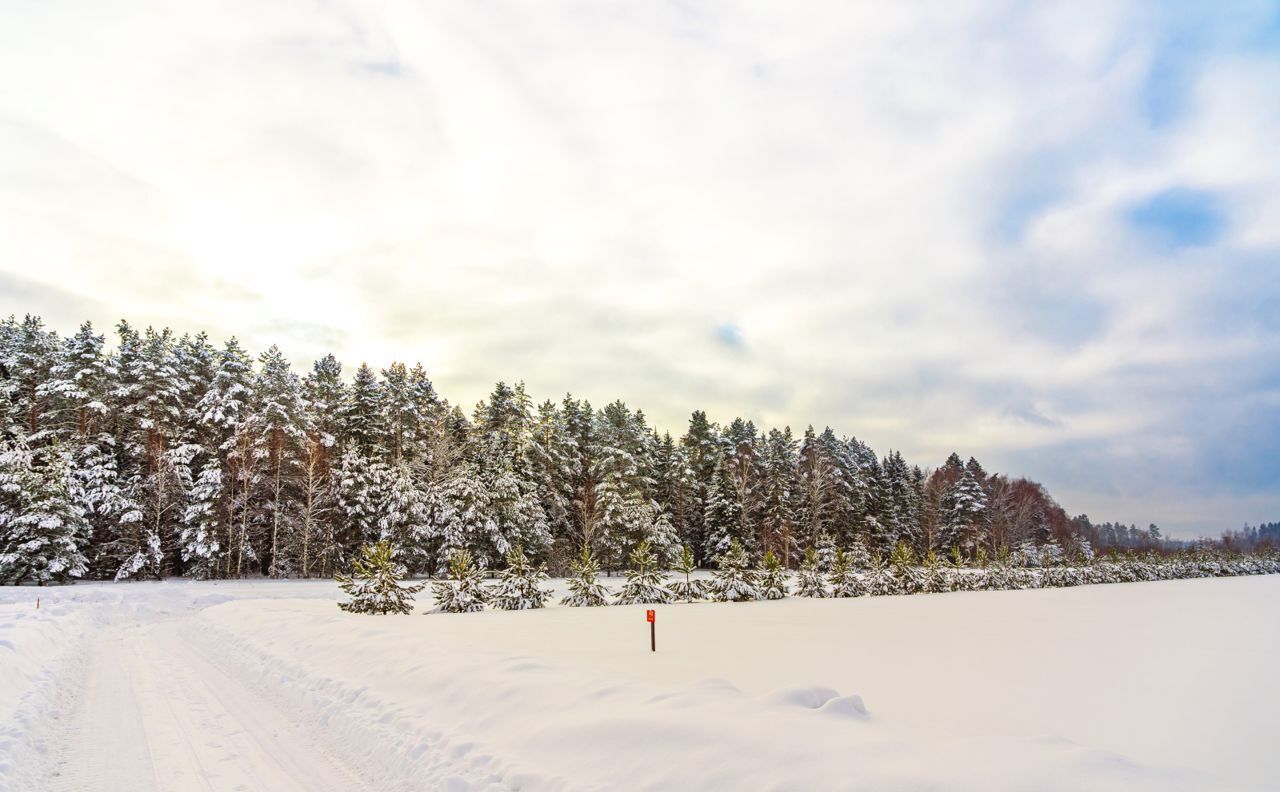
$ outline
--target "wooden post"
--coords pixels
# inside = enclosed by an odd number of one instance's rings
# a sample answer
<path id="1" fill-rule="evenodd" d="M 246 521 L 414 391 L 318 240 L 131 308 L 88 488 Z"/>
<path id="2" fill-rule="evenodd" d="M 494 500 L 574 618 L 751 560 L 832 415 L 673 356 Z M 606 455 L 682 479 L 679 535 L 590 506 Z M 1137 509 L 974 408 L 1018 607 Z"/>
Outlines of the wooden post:
<path id="1" fill-rule="evenodd" d="M 655 610 L 646 610 L 646 617 L 651 629 L 651 652 L 656 652 L 656 625 Z"/>

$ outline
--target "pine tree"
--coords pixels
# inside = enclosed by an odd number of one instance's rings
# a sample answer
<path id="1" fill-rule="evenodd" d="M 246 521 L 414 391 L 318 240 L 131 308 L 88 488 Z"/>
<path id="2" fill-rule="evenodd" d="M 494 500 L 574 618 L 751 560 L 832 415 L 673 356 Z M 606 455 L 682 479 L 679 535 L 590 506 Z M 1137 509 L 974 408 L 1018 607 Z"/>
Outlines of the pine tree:
<path id="1" fill-rule="evenodd" d="M 372 368 L 363 363 L 357 370 L 352 384 L 345 392 L 345 398 L 339 409 L 340 442 L 346 447 L 369 457 L 377 456 L 387 434 L 383 420 L 383 390 Z"/>
<path id="2" fill-rule="evenodd" d="M 419 488 L 409 464 L 404 460 L 382 469 L 383 478 L 378 508 L 380 515 L 378 519 L 379 535 L 395 547 L 397 558 L 411 569 L 420 570 L 430 567 L 431 514 L 426 494 Z"/>
<path id="3" fill-rule="evenodd" d="M 691 502 L 688 514 L 689 522 L 688 534 L 685 541 L 694 551 L 698 561 L 711 558 L 720 551 L 709 552 L 708 531 L 706 525 L 706 516 L 710 507 L 710 489 L 722 452 L 717 427 L 709 421 L 705 412 L 699 410 L 692 413 L 686 433 L 680 440 L 691 475 Z"/>
<path id="4" fill-rule="evenodd" d="M 88 539 L 88 526 L 73 491 L 74 484 L 66 455 L 51 447 L 38 456 L 21 445 L 0 450 L 0 548 L 0 582 L 20 583 L 30 580 L 40 585 L 65 582 L 69 578 L 80 578 L 88 570 L 83 549 Z"/>
<path id="5" fill-rule="evenodd" d="M 615 603 L 619 605 L 628 605 L 645 603 L 664 604 L 673 601 L 675 595 L 666 585 L 666 577 L 658 567 L 650 543 L 646 540 L 637 544 L 630 555 L 631 568 L 627 570 L 627 579 Z"/>
<path id="6" fill-rule="evenodd" d="M 919 568 L 915 566 L 915 561 L 913 553 L 910 547 L 906 542 L 901 542 L 896 548 L 891 559 L 892 570 L 897 586 L 897 592 L 901 594 L 912 594 L 921 592 L 924 588 L 924 580 Z"/>
<path id="7" fill-rule="evenodd" d="M 448 564 L 448 578 L 435 581 L 432 585 L 432 592 L 437 604 L 437 611 L 442 612 L 457 613 L 482 611 L 487 600 L 483 567 L 477 564 L 469 550 L 457 549 L 450 554 Z"/>
<path id="8" fill-rule="evenodd" d="M 684 546 L 676 563 L 675 570 L 678 574 L 677 578 L 669 586 L 675 598 L 690 603 L 696 600 L 704 599 L 707 593 L 706 581 L 692 578 L 693 574 L 697 569 L 693 552 L 688 546 Z"/>
<path id="9" fill-rule="evenodd" d="M 776 600 L 785 598 L 788 592 L 786 571 L 778 557 L 770 550 L 765 553 L 762 563 L 762 569 L 759 576 L 761 599 Z"/>
<path id="10" fill-rule="evenodd" d="M 899 593 L 897 580 L 892 571 L 878 555 L 873 557 L 871 568 L 866 579 L 868 593 L 873 596 L 886 596 Z"/>
<path id="11" fill-rule="evenodd" d="M 521 546 L 517 545 L 506 555 L 506 568 L 500 572 L 497 585 L 492 591 L 489 600 L 495 607 L 505 610 L 522 610 L 542 608 L 551 592 L 540 587 L 547 581 L 547 576 L 542 569 L 531 564 L 527 558 Z"/>
<path id="12" fill-rule="evenodd" d="M 711 594 L 714 599 L 721 601 L 742 601 L 757 600 L 761 598 L 755 574 L 749 567 L 749 560 L 741 544 L 736 539 L 730 541 L 727 551 L 717 559 L 717 567 L 711 587 Z"/>
<path id="13" fill-rule="evenodd" d="M 848 557 L 842 550 L 838 550 L 830 573 L 831 591 L 833 597 L 858 597 L 867 594 L 866 587 L 861 577 L 853 568 Z"/>
<path id="14" fill-rule="evenodd" d="M 921 583 L 921 590 L 927 593 L 942 593 L 952 590 L 951 579 L 947 570 L 940 565 L 936 556 L 933 552 L 929 551 L 926 556 Z"/>
<path id="15" fill-rule="evenodd" d="M 574 574 L 567 581 L 570 594 L 562 599 L 562 604 L 575 607 L 595 607 L 608 605 L 609 593 L 608 589 L 598 582 L 599 567 L 588 547 L 584 545 L 578 558 L 570 564 Z"/>
<path id="16" fill-rule="evenodd" d="M 811 546 L 806 552 L 798 573 L 797 594 L 802 597 L 819 598 L 824 598 L 829 596 L 824 575 L 816 551 Z"/>
<path id="17" fill-rule="evenodd" d="M 743 529 L 744 521 L 741 500 L 737 494 L 733 475 L 728 465 L 722 462 L 716 466 L 714 474 L 707 489 L 706 510 L 703 521 L 707 544 L 705 550 L 707 557 L 715 559 L 728 553 L 731 545 L 736 542 L 743 553 L 753 542 L 754 536 L 745 535 Z"/>
<path id="18" fill-rule="evenodd" d="M 337 575 L 336 579 L 340 587 L 351 599 L 347 602 L 338 603 L 341 609 L 353 613 L 394 614 L 408 614 L 412 612 L 414 604 L 413 596 L 424 588 L 423 584 L 405 585 L 400 583 L 404 571 L 392 560 L 392 548 L 387 541 L 361 547 L 360 556 L 353 563 L 353 573 L 349 575 Z"/>
<path id="19" fill-rule="evenodd" d="M 302 383 L 278 348 L 273 345 L 260 358 L 260 371 L 254 386 L 255 427 L 260 434 L 264 451 L 270 501 L 265 504 L 266 520 L 270 525 L 269 564 L 267 572 L 270 577 L 279 577 L 297 568 L 286 557 L 285 549 L 293 546 L 297 531 L 297 470 L 299 450 L 306 436 L 306 406 L 302 396 Z"/>
<path id="20" fill-rule="evenodd" d="M 946 492 L 943 499 L 941 521 L 936 542 L 937 547 L 947 553 L 954 546 L 959 546 L 968 554 L 973 555 L 982 540 L 983 520 L 987 505 L 986 494 L 971 471 L 966 469 Z"/>
<path id="21" fill-rule="evenodd" d="M 199 579 L 219 577 L 224 564 L 221 525 L 218 514 L 223 496 L 223 484 L 222 465 L 216 457 L 211 457 L 203 466 L 191 489 L 183 517 L 183 526 L 180 538 L 180 549 L 189 576 Z"/>
<path id="22" fill-rule="evenodd" d="M 761 526 L 763 547 L 776 550 L 781 554 L 783 567 L 790 567 L 792 555 L 798 544 L 795 509 L 800 489 L 800 485 L 796 475 L 797 466 L 796 445 L 789 426 L 783 431 L 771 430 L 768 434 L 765 446 L 762 521 Z"/>

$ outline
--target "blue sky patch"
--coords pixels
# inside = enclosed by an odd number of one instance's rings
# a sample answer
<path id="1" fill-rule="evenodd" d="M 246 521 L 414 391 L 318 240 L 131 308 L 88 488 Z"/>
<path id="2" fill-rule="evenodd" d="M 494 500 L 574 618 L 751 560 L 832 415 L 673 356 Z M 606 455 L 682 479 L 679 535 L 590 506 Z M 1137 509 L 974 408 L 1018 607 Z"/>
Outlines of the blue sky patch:
<path id="1" fill-rule="evenodd" d="M 1172 247 L 1190 247 L 1211 245 L 1221 237 L 1226 225 L 1226 219 L 1214 193 L 1186 188 L 1175 188 L 1157 194 L 1132 207 L 1127 214 L 1128 223 L 1141 233 Z"/>

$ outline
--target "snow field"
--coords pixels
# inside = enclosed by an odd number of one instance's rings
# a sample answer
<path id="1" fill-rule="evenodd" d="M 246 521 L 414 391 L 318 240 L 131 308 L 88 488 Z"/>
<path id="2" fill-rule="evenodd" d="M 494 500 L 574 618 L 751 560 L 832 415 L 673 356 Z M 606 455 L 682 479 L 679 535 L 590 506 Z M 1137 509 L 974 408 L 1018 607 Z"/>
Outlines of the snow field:
<path id="1" fill-rule="evenodd" d="M 337 588 L 329 581 L 244 581 L 229 583 L 94 584 L 43 590 L 50 603 L 34 616 L 30 588 L 0 590 L 0 639 L 0 716 L 24 707 L 27 715 L 0 750 L 0 790 L 221 790 L 269 788 L 274 790 L 687 789 L 1270 789 L 1280 774 L 1280 761 L 1269 745 L 1279 731 L 1280 693 L 1271 664 L 1280 646 L 1275 610 L 1280 576 L 1261 576 L 1047 589 L 845 599 L 658 605 L 658 653 L 649 653 L 645 606 L 422 615 L 434 604 L 424 591 L 412 616 L 368 616 L 339 612 Z"/>

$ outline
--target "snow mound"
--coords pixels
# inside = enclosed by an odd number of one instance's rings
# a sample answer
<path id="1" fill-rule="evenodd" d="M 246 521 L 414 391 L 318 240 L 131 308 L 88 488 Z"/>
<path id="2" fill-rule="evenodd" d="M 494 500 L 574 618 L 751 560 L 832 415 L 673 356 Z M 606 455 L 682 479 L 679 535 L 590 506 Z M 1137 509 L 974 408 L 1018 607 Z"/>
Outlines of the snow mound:
<path id="1" fill-rule="evenodd" d="M 780 689 L 766 696 L 765 701 L 777 705 L 799 707 L 816 710 L 822 707 L 829 701 L 838 697 L 839 693 L 834 689 L 828 687 L 815 686 L 797 687 Z"/>

